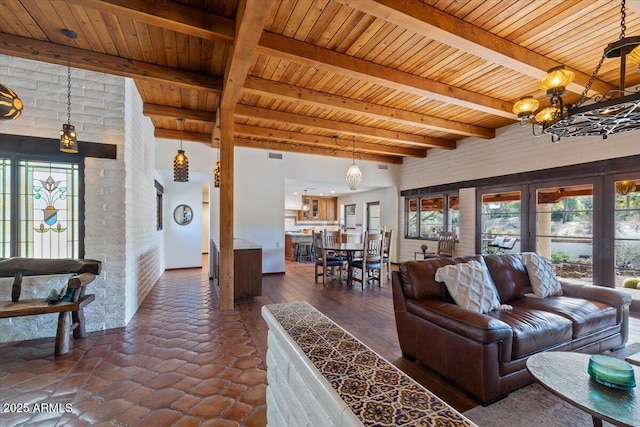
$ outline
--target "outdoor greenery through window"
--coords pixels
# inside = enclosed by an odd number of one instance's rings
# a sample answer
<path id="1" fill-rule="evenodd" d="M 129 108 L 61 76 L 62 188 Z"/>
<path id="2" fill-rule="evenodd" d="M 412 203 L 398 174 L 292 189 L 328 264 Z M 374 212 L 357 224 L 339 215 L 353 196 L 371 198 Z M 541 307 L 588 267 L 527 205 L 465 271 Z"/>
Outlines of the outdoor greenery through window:
<path id="1" fill-rule="evenodd" d="M 18 256 L 40 258 L 81 258 L 81 224 L 80 199 L 81 177 L 79 164 L 20 159 L 15 157 L 0 159 L 0 209 L 2 213 L 0 233 L 0 257 Z"/>
<path id="2" fill-rule="evenodd" d="M 616 285 L 634 293 L 634 298 L 640 297 L 640 254 L 640 193 L 635 180 L 615 182 L 615 253 Z"/>
<path id="3" fill-rule="evenodd" d="M 482 196 L 481 219 L 481 241 L 482 253 L 493 253 L 501 251 L 500 243 L 509 238 L 519 239 L 521 234 L 521 191 L 509 191 L 511 192 L 484 194 Z"/>
<path id="4" fill-rule="evenodd" d="M 588 184 L 563 187 L 557 187 L 538 189 L 536 193 L 536 252 L 548 258 L 553 262 L 557 277 L 580 280 L 578 281 L 590 283 L 593 281 L 593 186 Z"/>
<path id="5" fill-rule="evenodd" d="M 458 195 L 442 195 L 408 199 L 406 206 L 406 218 L 405 235 L 409 238 L 437 239 L 441 231 L 453 231 L 458 235 L 459 219 L 459 199 Z"/>

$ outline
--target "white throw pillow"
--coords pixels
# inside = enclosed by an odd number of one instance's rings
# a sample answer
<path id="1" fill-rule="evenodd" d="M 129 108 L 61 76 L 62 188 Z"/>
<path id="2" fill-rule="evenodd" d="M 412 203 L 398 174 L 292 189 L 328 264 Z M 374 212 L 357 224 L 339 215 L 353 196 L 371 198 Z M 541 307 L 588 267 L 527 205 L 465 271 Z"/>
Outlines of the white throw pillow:
<path id="1" fill-rule="evenodd" d="M 560 283 L 557 278 L 552 264 L 550 260 L 534 252 L 526 252 L 519 255 L 526 269 L 534 292 L 533 296 L 540 298 L 562 295 L 563 293 Z M 526 295 L 531 297 L 531 294 Z"/>
<path id="2" fill-rule="evenodd" d="M 470 262 L 450 265 L 441 267 L 436 270 L 435 280 L 444 283 L 456 304 L 464 308 L 475 312 L 486 313 L 500 307 L 500 303 L 498 298 L 496 289 L 490 279 L 486 267 L 477 261 L 468 261 Z"/>

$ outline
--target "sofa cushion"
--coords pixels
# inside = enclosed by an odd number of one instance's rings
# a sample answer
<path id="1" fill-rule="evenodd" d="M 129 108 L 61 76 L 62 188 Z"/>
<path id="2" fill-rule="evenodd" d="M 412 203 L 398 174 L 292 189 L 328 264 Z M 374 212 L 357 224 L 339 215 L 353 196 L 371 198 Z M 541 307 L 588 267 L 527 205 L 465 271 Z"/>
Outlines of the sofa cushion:
<path id="1" fill-rule="evenodd" d="M 484 261 L 496 287 L 498 294 L 501 303 L 510 303 L 511 301 L 523 298 L 526 293 L 532 293 L 531 285 L 527 271 L 522 262 L 517 254 L 498 254 L 496 255 L 484 255 Z"/>
<path id="2" fill-rule="evenodd" d="M 513 302 L 513 306 L 529 309 L 543 310 L 549 312 L 559 315 L 572 321 L 572 335 L 574 339 L 582 337 L 616 325 L 617 312 L 616 308 L 605 303 L 586 299 L 558 296 L 559 297 L 535 298 L 525 298 L 519 301 Z"/>
<path id="3" fill-rule="evenodd" d="M 469 310 L 480 313 L 486 313 L 499 307 L 500 303 L 497 297 L 495 288 L 489 277 L 485 266 L 476 261 L 470 261 L 470 262 L 444 266 L 436 269 L 435 280 L 439 282 L 444 282 L 451 296 L 457 305 Z"/>
<path id="4" fill-rule="evenodd" d="M 527 356 L 543 350 L 551 349 L 560 345 L 570 343 L 572 336 L 572 322 L 564 317 L 553 313 L 540 310 L 534 310 L 514 305 L 512 310 L 507 311 L 495 310 L 487 314 L 505 323 L 511 327 L 513 331 L 512 352 L 512 360 Z"/>
<path id="5" fill-rule="evenodd" d="M 550 296 L 562 295 L 562 289 L 554 270 L 553 266 L 550 260 L 534 252 L 525 252 L 520 254 L 523 263 L 527 271 L 533 291 L 534 295 L 539 298 Z"/>
<path id="6" fill-rule="evenodd" d="M 430 298 L 435 298 L 452 302 L 444 284 L 440 283 L 435 280 L 435 272 L 440 267 L 446 265 L 454 264 L 456 262 L 449 258 L 437 258 L 423 261 L 411 261 L 405 262 L 400 265 L 400 272 L 402 280 L 404 294 L 409 298 L 415 299 Z"/>

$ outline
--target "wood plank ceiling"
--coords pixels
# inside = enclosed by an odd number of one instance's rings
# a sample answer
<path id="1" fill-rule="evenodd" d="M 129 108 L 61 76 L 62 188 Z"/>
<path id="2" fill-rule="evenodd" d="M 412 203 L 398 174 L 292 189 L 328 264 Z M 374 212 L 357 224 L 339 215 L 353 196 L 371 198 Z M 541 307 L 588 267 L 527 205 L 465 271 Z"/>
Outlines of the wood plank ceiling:
<path id="1" fill-rule="evenodd" d="M 401 164 L 404 157 L 426 157 L 428 149 L 456 149 L 456 141 L 469 136 L 492 139 L 496 129 L 516 121 L 511 107 L 521 96 L 532 95 L 545 104 L 544 94 L 536 85 L 550 67 L 563 64 L 576 71 L 576 79 L 569 89 L 575 101 L 583 90 L 606 45 L 620 35 L 620 4 L 610 0 L 456 0 L 276 0 L 267 13 L 266 22 L 234 112 L 234 144 L 240 146 L 350 158 L 353 144 L 358 159 Z M 134 78 L 144 102 L 144 114 L 152 119 L 157 137 L 180 139 L 177 117 L 186 118 L 184 139 L 212 144 L 216 115 L 236 33 L 238 0 L 0 0 L 0 54 L 66 65 L 66 39 L 59 30 L 66 27 L 79 34 L 71 43 L 74 67 Z M 607 59 L 592 87 L 596 92 L 614 88 L 618 83 L 618 62 Z M 626 35 L 640 35 L 639 16 L 627 7 Z M 628 68 L 627 85 L 640 84 L 640 77 L 633 66 Z"/>

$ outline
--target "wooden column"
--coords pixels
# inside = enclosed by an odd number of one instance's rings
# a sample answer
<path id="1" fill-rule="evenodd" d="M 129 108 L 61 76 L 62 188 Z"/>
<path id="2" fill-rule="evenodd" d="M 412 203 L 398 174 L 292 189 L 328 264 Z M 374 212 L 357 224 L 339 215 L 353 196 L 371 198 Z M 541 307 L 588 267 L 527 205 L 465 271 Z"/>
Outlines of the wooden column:
<path id="1" fill-rule="evenodd" d="M 233 130 L 234 123 L 233 114 L 233 106 L 229 107 L 221 106 L 221 126 L 220 159 L 221 166 L 219 211 L 220 237 L 219 292 L 219 305 L 221 310 L 234 309 L 234 251 L 233 246 L 234 232 L 234 153 Z"/>

